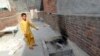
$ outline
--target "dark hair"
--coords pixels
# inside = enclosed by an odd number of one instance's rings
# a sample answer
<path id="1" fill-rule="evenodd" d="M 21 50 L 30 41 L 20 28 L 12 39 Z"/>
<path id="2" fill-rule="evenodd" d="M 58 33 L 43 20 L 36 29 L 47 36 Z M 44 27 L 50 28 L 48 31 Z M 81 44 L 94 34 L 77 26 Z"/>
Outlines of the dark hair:
<path id="1" fill-rule="evenodd" d="M 26 16 L 26 13 L 22 13 L 21 16 L 25 16 L 24 15 Z"/>

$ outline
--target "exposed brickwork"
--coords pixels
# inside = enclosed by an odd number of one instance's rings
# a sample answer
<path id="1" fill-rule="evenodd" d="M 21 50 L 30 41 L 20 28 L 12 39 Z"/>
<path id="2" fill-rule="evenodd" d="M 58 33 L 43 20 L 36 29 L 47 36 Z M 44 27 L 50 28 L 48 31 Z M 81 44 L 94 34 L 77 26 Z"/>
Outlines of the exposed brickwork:
<path id="1" fill-rule="evenodd" d="M 13 8 L 12 11 L 1 11 L 0 14 L 0 18 L 11 16 L 15 14 L 16 12 L 15 8 L 14 10 Z"/>
<path id="2" fill-rule="evenodd" d="M 85 51 L 91 55 L 92 56 L 100 56 L 100 46 L 99 48 L 100 44 L 97 43 L 100 43 L 99 39 L 100 41 L 100 39 L 98 35 L 100 35 L 100 27 L 99 29 L 100 25 L 99 27 L 100 22 L 99 17 L 94 17 L 80 16 L 68 16 L 70 17 L 66 17 L 68 22 L 67 21 L 66 27 L 68 32 L 68 36 L 69 35 L 71 40 L 72 40 Z"/>
<path id="3" fill-rule="evenodd" d="M 50 13 L 56 13 L 56 0 L 43 0 L 44 7 L 44 11 Z"/>
<path id="4" fill-rule="evenodd" d="M 69 37 L 69 39 L 76 43 L 76 44 L 91 56 L 100 56 L 100 17 L 86 16 L 81 16 L 69 15 L 63 16 L 63 19 L 60 18 L 56 15 L 50 15 L 49 13 L 49 15 L 46 13 L 41 13 L 44 14 L 40 16 L 43 16 L 44 20 L 49 24 L 51 25 L 53 29 L 59 30 L 58 26 L 58 22 L 60 22 L 62 25 L 62 29 L 63 27 L 67 33 L 68 33 Z M 61 20 L 61 22 L 59 21 L 57 20 Z M 64 26 L 66 27 L 64 28 L 63 26 Z"/>
<path id="5" fill-rule="evenodd" d="M 10 26 L 16 25 L 18 20 L 17 21 L 17 16 L 15 16 L 16 12 L 16 11 L 13 7 L 11 11 L 1 11 L 0 14 L 0 30 L 4 29 L 5 27 Z"/>
<path id="6" fill-rule="evenodd" d="M 8 26 L 12 26 L 17 25 L 18 21 L 16 16 L 12 16 L 14 17 L 11 17 L 0 19 L 0 30 L 1 30 Z"/>

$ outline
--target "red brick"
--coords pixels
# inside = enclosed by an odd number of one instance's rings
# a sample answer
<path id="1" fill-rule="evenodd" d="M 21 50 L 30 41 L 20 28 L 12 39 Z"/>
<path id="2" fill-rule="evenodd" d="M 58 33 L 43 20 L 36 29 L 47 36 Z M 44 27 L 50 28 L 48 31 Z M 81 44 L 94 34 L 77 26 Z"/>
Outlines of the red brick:
<path id="1" fill-rule="evenodd" d="M 43 0 L 44 6 L 44 11 L 50 13 L 56 13 L 56 0 Z"/>

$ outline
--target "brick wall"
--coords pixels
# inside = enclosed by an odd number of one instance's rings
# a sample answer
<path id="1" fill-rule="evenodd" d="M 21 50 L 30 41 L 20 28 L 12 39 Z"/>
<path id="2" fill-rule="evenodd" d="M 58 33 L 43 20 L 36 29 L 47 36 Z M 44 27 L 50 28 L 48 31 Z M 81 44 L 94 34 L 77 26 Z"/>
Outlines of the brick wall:
<path id="1" fill-rule="evenodd" d="M 15 8 L 14 10 L 13 8 L 12 11 L 7 11 L 9 10 L 5 11 L 0 11 L 0 18 L 7 17 L 14 15 L 16 12 Z"/>
<path id="2" fill-rule="evenodd" d="M 16 11 L 13 7 L 12 10 L 13 11 L 1 11 L 0 14 L 0 30 L 4 29 L 6 27 L 16 25 L 18 20 L 17 19 Z"/>
<path id="3" fill-rule="evenodd" d="M 60 26 L 65 30 L 69 37 L 69 39 L 76 43 L 76 44 L 91 56 L 100 56 L 100 17 L 88 16 L 82 16 L 70 15 L 62 16 L 62 18 L 58 17 L 58 15 L 54 15 L 50 14 L 52 15 L 45 13 L 40 13 L 39 16 L 44 18 L 45 21 L 49 24 L 50 24 L 53 29 L 59 32 L 59 23 L 63 24 Z"/>
<path id="4" fill-rule="evenodd" d="M 100 17 L 85 16 L 66 16 L 66 22 L 67 20 L 66 24 L 66 28 L 70 39 L 73 41 L 80 47 L 89 54 L 91 55 L 89 56 L 100 56 L 100 40 L 99 42 L 100 38 L 100 24 L 99 26 L 100 22 L 100 18 L 99 20 Z"/>
<path id="5" fill-rule="evenodd" d="M 4 29 L 6 27 L 13 26 L 17 25 L 18 21 L 16 16 L 11 16 L 13 17 L 3 18 L 5 19 L 0 19 L 0 30 Z"/>
<path id="6" fill-rule="evenodd" d="M 44 7 L 44 11 L 50 13 L 56 13 L 56 0 L 43 0 Z"/>

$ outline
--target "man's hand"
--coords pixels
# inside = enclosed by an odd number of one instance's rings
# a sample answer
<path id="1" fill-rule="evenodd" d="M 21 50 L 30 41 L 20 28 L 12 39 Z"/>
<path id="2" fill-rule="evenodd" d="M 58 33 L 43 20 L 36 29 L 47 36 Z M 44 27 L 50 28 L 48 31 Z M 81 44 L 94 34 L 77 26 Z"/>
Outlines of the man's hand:
<path id="1" fill-rule="evenodd" d="M 39 27 L 36 27 L 36 30 L 39 30 Z"/>
<path id="2" fill-rule="evenodd" d="M 25 32 L 24 34 L 25 38 L 27 35 Z"/>
<path id="3" fill-rule="evenodd" d="M 36 30 L 39 30 L 37 27 Z"/>

